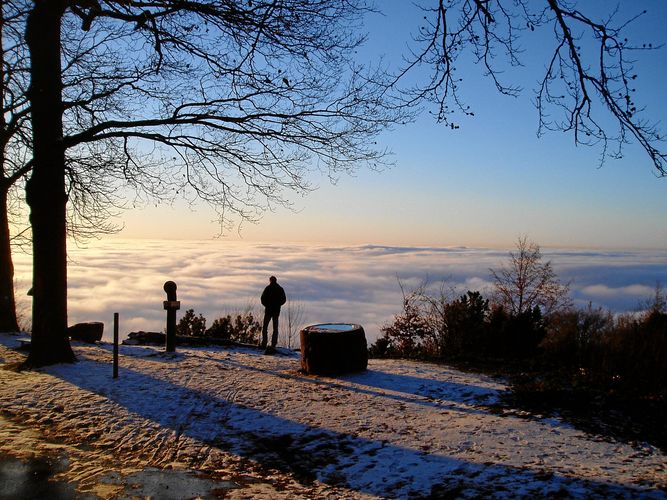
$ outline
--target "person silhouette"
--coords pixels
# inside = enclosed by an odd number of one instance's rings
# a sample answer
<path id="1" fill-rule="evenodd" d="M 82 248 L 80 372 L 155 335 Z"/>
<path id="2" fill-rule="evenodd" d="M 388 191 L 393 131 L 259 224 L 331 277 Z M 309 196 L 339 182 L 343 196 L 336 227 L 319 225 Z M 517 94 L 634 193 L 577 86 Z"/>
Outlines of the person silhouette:
<path id="1" fill-rule="evenodd" d="M 286 300 L 286 296 L 283 288 L 278 284 L 275 276 L 269 277 L 269 284 L 264 290 L 261 296 L 261 302 L 265 309 L 262 331 L 262 338 L 261 347 L 266 349 L 266 353 L 274 352 L 278 337 L 279 317 L 281 306 L 285 304 Z M 267 347 L 268 337 L 268 326 L 270 321 L 274 322 L 270 347 Z"/>

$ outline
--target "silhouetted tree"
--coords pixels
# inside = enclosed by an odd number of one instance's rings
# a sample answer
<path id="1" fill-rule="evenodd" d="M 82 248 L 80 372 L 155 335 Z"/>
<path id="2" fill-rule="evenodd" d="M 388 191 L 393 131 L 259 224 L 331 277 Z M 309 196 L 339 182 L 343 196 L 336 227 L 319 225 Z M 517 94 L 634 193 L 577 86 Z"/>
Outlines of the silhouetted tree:
<path id="1" fill-rule="evenodd" d="M 12 198 L 19 180 L 30 170 L 27 130 L 26 124 L 29 119 L 27 97 L 26 93 L 28 76 L 28 67 L 26 63 L 26 48 L 22 40 L 22 33 L 25 21 L 25 13 L 19 4 L 14 2 L 2 2 L 0 12 L 0 96 L 2 104 L 2 116 L 0 116 L 0 331 L 18 331 L 14 285 L 14 269 L 11 250 L 10 207 L 16 200 Z"/>
<path id="2" fill-rule="evenodd" d="M 486 320 L 490 310 L 488 299 L 484 299 L 479 291 L 469 291 L 465 294 L 445 305 L 445 313 L 447 320 L 447 327 L 443 351 L 443 355 L 452 355 L 463 354 L 467 355 L 485 353 L 488 349 Z"/>
<path id="3" fill-rule="evenodd" d="M 539 115 L 538 135 L 547 130 L 572 132 L 576 145 L 599 145 L 601 149 L 601 163 L 608 157 L 620 157 L 626 144 L 633 138 L 647 152 L 659 176 L 667 175 L 665 164 L 666 154 L 662 148 L 663 136 L 655 123 L 648 120 L 634 97 L 638 77 L 633 66 L 638 52 L 658 48 L 654 40 L 635 44 L 627 38 L 631 23 L 651 14 L 632 4 L 636 14 L 624 18 L 617 1 L 603 6 L 599 3 L 570 0 L 432 0 L 424 10 L 424 21 L 414 39 L 418 44 L 399 80 L 420 67 L 430 73 L 430 77 L 407 90 L 408 104 L 426 101 L 436 104 L 436 119 L 454 128 L 459 128 L 452 120 L 457 116 L 474 114 L 461 95 L 465 86 L 457 68 L 466 60 L 476 63 L 493 82 L 500 93 L 517 97 L 522 89 L 509 81 L 513 68 L 523 65 L 521 43 L 544 46 L 548 37 L 552 42 L 546 60 L 539 60 L 541 74 L 535 96 L 535 102 Z"/>
<path id="4" fill-rule="evenodd" d="M 489 311 L 489 301 L 478 292 L 470 291 L 453 299 L 455 289 L 441 282 L 438 287 L 430 286 L 427 280 L 407 292 L 403 284 L 399 279 L 399 284 L 403 298 L 403 312 L 395 316 L 392 323 L 381 328 L 384 335 L 371 348 L 372 355 L 379 356 L 389 355 L 414 356 L 425 358 L 444 358 L 482 353 L 488 349 L 488 337 L 487 318 Z"/>
<path id="5" fill-rule="evenodd" d="M 223 222 L 231 213 L 250 220 L 268 203 L 285 202 L 280 189 L 308 190 L 304 175 L 313 166 L 332 176 L 364 164 L 372 166 L 384 157 L 371 140 L 378 132 L 395 121 L 401 113 L 387 106 L 385 87 L 378 76 L 352 64 L 352 54 L 362 39 L 354 34 L 366 6 L 362 1 L 306 0 L 231 2 L 175 2 L 171 0 L 35 0 L 30 7 L 25 35 L 30 54 L 30 100 L 34 165 L 25 190 L 32 228 L 34 261 L 33 342 L 27 365 L 41 365 L 74 359 L 65 332 L 67 321 L 66 222 L 66 150 L 101 141 L 112 141 L 125 160 L 99 174 L 139 182 L 148 193 L 171 187 L 218 206 Z M 152 168 L 166 164 L 170 175 Z M 62 44 L 61 33 L 67 33 L 68 44 Z"/>
<path id="6" fill-rule="evenodd" d="M 667 314 L 667 294 L 663 288 L 660 282 L 656 282 L 654 293 L 652 297 L 644 302 L 644 307 L 647 315 L 656 314 Z"/>
<path id="7" fill-rule="evenodd" d="M 448 287 L 444 281 L 440 282 L 437 288 L 431 285 L 427 280 L 426 279 L 410 292 L 418 298 L 417 306 L 420 314 L 428 324 L 428 334 L 424 342 L 433 356 L 442 357 L 445 352 L 449 350 L 449 339 L 448 308 L 454 291 L 452 287 Z M 402 285 L 399 281 L 404 298 L 406 296 Z"/>
<path id="8" fill-rule="evenodd" d="M 24 201 L 21 195 L 22 185 L 32 166 L 32 151 L 30 121 L 30 106 L 28 94 L 30 70 L 28 50 L 24 37 L 27 15 L 33 3 L 25 0 L 6 0 L 1 3 L 0 36 L 2 43 L 0 50 L 0 91 L 3 109 L 0 125 L 0 331 L 17 330 L 12 250 L 28 248 L 31 242 L 30 228 L 25 217 Z M 113 209 L 121 205 L 116 194 L 119 184 L 107 174 L 109 167 L 122 159 L 107 140 L 107 144 L 84 145 L 66 152 L 66 187 L 68 198 L 67 229 L 70 236 L 79 239 L 115 231 L 115 227 L 107 222 L 113 213 Z M 65 82 L 66 87 L 77 85 L 74 80 Z"/>
<path id="9" fill-rule="evenodd" d="M 561 284 L 549 261 L 542 263 L 542 255 L 538 245 L 523 236 L 518 239 L 516 245 L 517 251 L 509 253 L 509 264 L 497 270 L 490 270 L 494 282 L 495 294 L 495 301 L 512 315 L 519 316 L 525 313 L 532 315 L 535 308 L 539 308 L 542 315 L 546 315 L 570 305 L 568 284 Z"/>

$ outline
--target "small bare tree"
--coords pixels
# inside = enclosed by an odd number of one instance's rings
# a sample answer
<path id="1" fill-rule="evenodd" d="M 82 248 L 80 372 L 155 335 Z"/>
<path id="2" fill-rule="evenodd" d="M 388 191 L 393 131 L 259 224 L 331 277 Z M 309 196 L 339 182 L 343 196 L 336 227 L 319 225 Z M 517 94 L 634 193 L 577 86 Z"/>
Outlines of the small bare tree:
<path id="1" fill-rule="evenodd" d="M 444 280 L 439 282 L 436 287 L 431 286 L 427 280 L 424 280 L 418 287 L 411 292 L 419 298 L 421 313 L 429 327 L 424 342 L 426 346 L 426 350 L 440 357 L 444 351 L 447 341 L 449 326 L 447 309 L 448 305 L 455 293 L 455 289 L 452 285 L 447 285 Z M 405 298 L 402 284 L 401 289 Z"/>
<path id="2" fill-rule="evenodd" d="M 667 294 L 663 288 L 659 280 L 656 284 L 653 296 L 642 303 L 642 307 L 645 311 L 647 315 L 659 315 L 667 313 Z"/>
<path id="3" fill-rule="evenodd" d="M 543 262 L 540 247 L 535 243 L 523 236 L 518 238 L 516 246 L 517 252 L 510 252 L 509 265 L 502 266 L 499 270 L 490 269 L 491 274 L 494 282 L 496 303 L 507 309 L 511 314 L 518 315 L 537 307 L 546 315 L 569 306 L 569 286 L 560 282 L 549 261 Z"/>
<path id="4" fill-rule="evenodd" d="M 303 302 L 297 299 L 288 299 L 288 300 L 284 308 L 284 320 L 280 323 L 281 327 L 284 346 L 290 349 L 296 344 L 300 330 L 303 325 L 304 309 Z"/>

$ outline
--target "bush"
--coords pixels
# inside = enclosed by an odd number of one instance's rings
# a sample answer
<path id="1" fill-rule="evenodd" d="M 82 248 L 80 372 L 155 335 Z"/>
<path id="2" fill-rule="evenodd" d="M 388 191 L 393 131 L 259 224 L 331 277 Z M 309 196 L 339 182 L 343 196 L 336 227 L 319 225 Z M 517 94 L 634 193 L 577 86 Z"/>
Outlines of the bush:
<path id="1" fill-rule="evenodd" d="M 392 323 L 381 328 L 384 335 L 371 348 L 371 353 L 377 353 L 383 356 L 395 356 L 411 358 L 425 358 L 433 354 L 433 333 L 428 320 L 420 306 L 420 296 L 416 293 L 411 293 L 404 296 L 402 313 L 395 316 Z"/>
<path id="2" fill-rule="evenodd" d="M 580 368 L 584 367 L 589 368 L 596 349 L 610 334 L 614 327 L 614 318 L 611 313 L 600 308 L 594 309 L 590 303 L 587 308 L 582 310 L 572 309 L 559 312 L 551 316 L 547 325 L 546 334 L 541 346 L 546 357 L 551 362 L 566 366 Z"/>
<path id="3" fill-rule="evenodd" d="M 377 357 L 399 357 L 429 359 L 450 359 L 461 358 L 470 359 L 491 355 L 495 357 L 519 359 L 534 355 L 545 334 L 545 321 L 538 307 L 516 314 L 507 313 L 503 307 L 497 306 L 491 309 L 488 301 L 477 291 L 470 291 L 449 302 L 441 293 L 438 297 L 429 296 L 423 286 L 416 291 L 404 295 L 403 312 L 395 316 L 392 323 L 382 328 L 383 335 L 370 348 L 369 355 Z"/>
<path id="4" fill-rule="evenodd" d="M 176 327 L 176 334 L 186 336 L 204 336 L 206 331 L 206 319 L 200 314 L 196 317 L 193 309 L 188 309 L 178 323 Z"/>
<path id="5" fill-rule="evenodd" d="M 382 358 L 393 357 L 393 349 L 391 345 L 391 340 L 385 335 L 378 338 L 375 343 L 371 344 L 369 347 L 369 357 L 374 358 Z"/>
<path id="6" fill-rule="evenodd" d="M 591 353 L 589 365 L 591 382 L 617 392 L 642 394 L 646 395 L 657 394 L 667 397 L 667 339 L 667 314 L 653 312 L 639 319 L 628 316 L 622 316 L 616 319 L 614 328 L 595 345 Z"/>
<path id="7" fill-rule="evenodd" d="M 550 319 L 547 335 L 541 345 L 546 367 L 555 366 L 570 373 L 570 383 L 593 390 L 636 397 L 655 396 L 667 397 L 667 365 L 664 361 L 667 357 L 667 314 L 653 310 L 641 315 L 622 315 L 614 317 L 610 312 L 599 309 L 594 310 L 590 307 L 585 310 L 573 310 L 557 315 Z"/>
<path id="8" fill-rule="evenodd" d="M 537 355 L 538 347 L 546 335 L 545 320 L 538 306 L 519 313 L 507 313 L 503 307 L 495 307 L 489 321 L 489 344 L 496 355 L 510 359 L 523 359 Z"/>
<path id="9" fill-rule="evenodd" d="M 470 291 L 444 306 L 445 328 L 441 333 L 442 343 L 441 357 L 450 356 L 466 356 L 472 354 L 485 354 L 489 349 L 489 336 L 487 319 L 489 311 L 489 301 L 483 298 L 480 292 Z"/>
<path id="10" fill-rule="evenodd" d="M 659 287 L 653 301 L 648 303 L 644 313 L 616 316 L 600 308 L 595 309 L 590 305 L 585 309 L 560 309 L 546 316 L 537 305 L 518 313 L 509 311 L 502 305 L 491 305 L 479 292 L 470 291 L 451 301 L 443 293 L 429 294 L 426 286 L 422 285 L 410 293 L 403 293 L 403 312 L 393 318 L 392 323 L 382 328 L 383 335 L 369 349 L 369 356 L 448 360 L 497 365 L 497 369 L 528 371 L 537 379 L 547 379 L 566 390 L 594 391 L 598 393 L 621 394 L 630 398 L 645 397 L 667 398 L 667 302 Z"/>
<path id="11" fill-rule="evenodd" d="M 243 343 L 257 343 L 259 335 L 261 332 L 261 325 L 254 317 L 250 311 L 243 314 L 238 314 L 233 320 L 231 315 L 222 316 L 214 321 L 210 328 L 206 331 L 206 335 L 213 337 L 227 339 Z"/>
<path id="12" fill-rule="evenodd" d="M 251 312 L 240 313 L 233 317 L 229 314 L 221 317 L 215 320 L 209 329 L 206 328 L 206 319 L 202 314 L 196 315 L 193 309 L 188 309 L 178 323 L 176 327 L 176 331 L 177 335 L 204 337 L 212 337 L 230 340 L 243 343 L 257 343 L 261 328 L 260 323 L 256 320 Z"/>

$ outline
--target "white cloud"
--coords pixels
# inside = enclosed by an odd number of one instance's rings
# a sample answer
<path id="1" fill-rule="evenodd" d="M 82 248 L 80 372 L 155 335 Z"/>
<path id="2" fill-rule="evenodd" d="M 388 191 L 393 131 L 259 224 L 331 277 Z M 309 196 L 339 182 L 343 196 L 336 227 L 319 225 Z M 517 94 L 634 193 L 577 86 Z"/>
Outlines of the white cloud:
<path id="1" fill-rule="evenodd" d="M 205 316 L 210 323 L 220 315 L 243 310 L 250 306 L 260 312 L 259 296 L 270 275 L 276 275 L 290 298 L 303 305 L 303 319 L 306 324 L 337 321 L 361 323 L 371 341 L 379 335 L 380 329 L 401 309 L 401 294 L 397 278 L 409 289 L 427 280 L 435 284 L 442 280 L 458 294 L 472 289 L 487 292 L 491 289 L 489 268 L 497 267 L 505 261 L 508 251 L 470 248 L 422 248 L 375 246 L 335 246 L 280 244 L 263 244 L 220 241 L 148 241 L 111 239 L 92 244 L 86 249 L 70 247 L 69 286 L 69 323 L 84 321 L 104 321 L 110 337 L 113 313 L 120 312 L 122 336 L 133 330 L 164 330 L 166 316 L 161 303 L 167 298 L 162 287 L 166 280 L 177 282 L 181 311 L 191 308 Z M 559 250 L 544 253 L 564 281 L 571 282 L 572 296 L 578 304 L 592 303 L 618 311 L 631 310 L 653 294 L 656 281 L 667 283 L 667 252 L 590 252 Z M 23 302 L 30 282 L 30 257 L 18 254 L 16 258 L 17 294 Z"/>
<path id="2" fill-rule="evenodd" d="M 620 287 L 612 287 L 601 284 L 584 286 L 579 290 L 583 294 L 600 299 L 601 298 L 613 297 L 614 298 L 628 296 L 639 297 L 643 298 L 648 297 L 654 292 L 654 288 L 644 285 L 637 284 Z"/>

